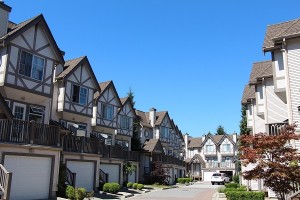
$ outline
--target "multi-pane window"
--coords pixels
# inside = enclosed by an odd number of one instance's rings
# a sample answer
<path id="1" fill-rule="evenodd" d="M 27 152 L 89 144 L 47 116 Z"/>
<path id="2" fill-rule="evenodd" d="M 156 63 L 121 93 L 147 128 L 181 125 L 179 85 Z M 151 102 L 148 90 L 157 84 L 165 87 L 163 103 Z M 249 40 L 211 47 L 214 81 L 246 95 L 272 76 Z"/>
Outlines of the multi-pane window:
<path id="1" fill-rule="evenodd" d="M 111 105 L 106 104 L 102 104 L 102 117 L 105 119 L 112 120 L 113 118 L 113 106 Z"/>
<path id="2" fill-rule="evenodd" d="M 14 110 L 14 116 L 15 118 L 20 120 L 24 120 L 25 114 L 25 108 L 26 107 L 22 106 L 15 105 Z"/>
<path id="3" fill-rule="evenodd" d="M 164 126 L 161 126 L 161 137 L 164 138 L 168 138 L 169 136 L 169 128 Z"/>
<path id="4" fill-rule="evenodd" d="M 121 128 L 124 129 L 129 129 L 130 127 L 130 118 L 126 116 L 121 116 Z"/>
<path id="5" fill-rule="evenodd" d="M 213 152 L 213 145 L 206 145 L 206 152 Z"/>
<path id="6" fill-rule="evenodd" d="M 32 120 L 38 123 L 43 123 L 44 112 L 44 108 L 37 107 L 31 106 L 30 105 L 29 112 L 29 121 L 33 121 Z"/>
<path id="7" fill-rule="evenodd" d="M 85 105 L 87 104 L 87 100 L 88 92 L 87 88 L 78 86 L 77 85 L 73 85 L 73 91 L 72 98 L 72 102 L 82 104 L 80 105 Z"/>
<path id="8" fill-rule="evenodd" d="M 20 63 L 19 74 L 38 80 L 43 80 L 43 76 L 45 64 L 45 60 L 44 59 L 29 53 L 22 51 L 21 54 Z"/>
<path id="9" fill-rule="evenodd" d="M 230 144 L 222 144 L 222 151 L 225 152 L 230 152 Z"/>
<path id="10" fill-rule="evenodd" d="M 115 144 L 120 146 L 125 149 L 128 149 L 129 148 L 129 144 L 128 141 L 120 140 L 115 140 Z"/>

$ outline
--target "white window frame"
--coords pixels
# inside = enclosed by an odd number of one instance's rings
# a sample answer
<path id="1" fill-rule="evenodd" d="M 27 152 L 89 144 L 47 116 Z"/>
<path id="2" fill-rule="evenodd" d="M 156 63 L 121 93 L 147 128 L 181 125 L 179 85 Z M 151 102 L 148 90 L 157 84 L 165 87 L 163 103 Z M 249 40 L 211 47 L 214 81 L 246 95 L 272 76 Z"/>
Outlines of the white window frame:
<path id="1" fill-rule="evenodd" d="M 205 146 L 206 152 L 214 152 L 214 148 L 212 147 L 215 145 L 210 144 L 206 144 Z M 212 148 L 207 148 L 210 147 Z"/>
<path id="2" fill-rule="evenodd" d="M 75 103 L 82 105 L 85 105 L 83 106 L 87 105 L 88 95 L 88 88 L 84 87 L 74 84 L 72 84 L 72 98 L 72 102 Z M 75 86 L 79 88 L 78 93 L 74 94 L 75 90 L 74 92 L 74 88 Z M 75 101 L 73 98 L 76 94 L 77 97 Z M 86 93 L 83 93 L 83 91 L 86 91 Z M 84 96 L 84 100 L 83 98 Z M 85 101 L 82 101 L 83 100 Z"/>
<path id="3" fill-rule="evenodd" d="M 231 145 L 226 143 L 224 144 L 222 144 L 222 151 L 225 152 L 230 152 L 230 149 Z M 226 145 L 226 149 L 225 147 Z"/>
<path id="4" fill-rule="evenodd" d="M 26 105 L 24 104 L 14 102 L 13 107 L 13 113 L 14 117 L 15 115 L 16 106 L 21 107 L 25 108 L 24 109 L 23 115 L 22 119 L 19 119 L 25 121 L 26 113 Z"/>
<path id="5" fill-rule="evenodd" d="M 29 113 L 28 120 L 30 117 L 30 115 L 40 116 L 41 118 L 41 123 L 45 122 L 44 121 L 44 119 L 45 109 L 41 107 L 31 106 L 29 108 Z M 36 109 L 36 112 L 34 112 L 34 109 Z M 37 111 L 39 110 L 44 110 L 42 111 Z M 30 111 L 32 110 L 33 112 Z"/>
<path id="6" fill-rule="evenodd" d="M 45 63 L 46 63 L 44 58 L 41 57 L 28 52 L 22 50 L 20 54 L 19 72 L 20 75 L 24 76 L 37 80 L 42 81 L 44 79 Z M 26 65 L 25 63 L 21 63 L 22 57 L 23 52 L 32 56 L 30 72 L 30 76 L 26 75 L 25 70 L 26 72 Z M 35 59 L 38 59 L 36 58 L 43 60 L 43 66 L 40 66 L 36 63 L 34 63 Z M 36 77 L 38 73 L 36 72 L 41 71 L 42 73 L 41 77 L 42 78 Z M 22 68 L 25 71 L 23 72 L 22 73 Z"/>

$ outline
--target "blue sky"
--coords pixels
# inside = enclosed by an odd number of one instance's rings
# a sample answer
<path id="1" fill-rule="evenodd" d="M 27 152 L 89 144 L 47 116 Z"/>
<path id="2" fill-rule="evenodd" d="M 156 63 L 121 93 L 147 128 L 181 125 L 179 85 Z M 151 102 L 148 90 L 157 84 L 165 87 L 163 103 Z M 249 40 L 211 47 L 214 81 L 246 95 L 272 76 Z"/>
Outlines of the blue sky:
<path id="1" fill-rule="evenodd" d="M 239 0 L 224 1 L 194 0 L 95 0 L 81 1 L 77 0 L 69 1 L 53 0 L 49 1 L 33 0 L 5 0 L 6 4 L 12 7 L 10 20 L 18 23 L 42 13 L 46 20 L 59 47 L 66 52 L 65 60 L 87 55 L 99 82 L 113 80 L 120 97 L 125 97 L 130 87 L 135 94 L 136 108 L 147 112 L 153 106 L 159 111 L 168 110 L 170 115 L 183 133 L 187 132 L 194 137 L 210 132 L 214 133 L 218 125 L 222 125 L 228 133 L 239 132 L 240 111 L 241 107 L 240 102 L 244 86 L 248 81 L 253 62 L 270 59 L 270 55 L 262 55 L 262 44 L 267 25 L 282 22 L 300 17 L 300 1 L 260 0 L 245 1 Z"/>

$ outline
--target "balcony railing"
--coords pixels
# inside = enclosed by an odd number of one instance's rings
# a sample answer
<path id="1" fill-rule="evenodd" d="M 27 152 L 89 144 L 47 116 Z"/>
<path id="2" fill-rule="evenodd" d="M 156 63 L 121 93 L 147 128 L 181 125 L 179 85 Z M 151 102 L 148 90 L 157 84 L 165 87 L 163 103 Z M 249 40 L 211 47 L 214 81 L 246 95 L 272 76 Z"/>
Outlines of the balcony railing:
<path id="1" fill-rule="evenodd" d="M 284 130 L 288 123 L 272 123 L 274 124 L 270 124 L 266 125 L 268 126 L 268 134 L 270 135 L 274 135 L 272 136 L 278 135 L 280 134 L 282 130 Z"/>
<path id="2" fill-rule="evenodd" d="M 229 162 L 207 162 L 209 163 L 205 163 L 205 168 L 225 168 L 223 169 L 228 168 L 235 168 L 235 163 Z"/>
<path id="3" fill-rule="evenodd" d="M 125 150 L 121 147 L 108 145 L 102 145 L 100 148 L 100 154 L 101 154 L 103 158 L 115 158 L 122 159 L 130 161 L 139 161 L 139 152 L 137 151 L 131 151 Z"/>
<path id="4" fill-rule="evenodd" d="M 12 121 L 0 119 L 0 141 L 3 142 L 23 144 L 30 144 L 50 146 L 56 147 L 60 147 L 59 127 L 45 124 L 40 124 L 38 123 L 25 121 L 14 119 Z"/>
<path id="5" fill-rule="evenodd" d="M 205 155 L 216 155 L 217 153 L 216 154 L 216 149 L 211 150 L 207 149 L 203 149 L 205 150 L 203 151 Z"/>
<path id="6" fill-rule="evenodd" d="M 164 164 L 174 164 L 180 166 L 185 167 L 185 163 L 182 159 L 181 161 L 180 159 L 173 156 L 165 155 L 153 155 L 152 157 L 152 161 L 160 161 Z"/>
<path id="7" fill-rule="evenodd" d="M 1 163 L 0 165 L 0 188 L 3 193 L 3 199 L 10 199 L 11 179 L 12 181 L 12 173 L 7 171 Z"/>
<path id="8" fill-rule="evenodd" d="M 220 152 L 222 154 L 234 154 L 234 149 L 232 148 L 230 149 L 221 149 Z"/>

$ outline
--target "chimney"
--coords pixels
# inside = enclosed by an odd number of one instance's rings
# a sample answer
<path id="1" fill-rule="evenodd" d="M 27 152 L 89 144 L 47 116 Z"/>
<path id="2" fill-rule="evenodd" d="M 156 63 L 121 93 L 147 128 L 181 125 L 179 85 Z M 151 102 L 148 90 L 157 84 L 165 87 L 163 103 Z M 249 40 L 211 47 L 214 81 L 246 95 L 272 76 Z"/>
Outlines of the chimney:
<path id="1" fill-rule="evenodd" d="M 233 134 L 233 140 L 236 144 L 237 140 L 237 133 L 235 131 Z"/>
<path id="2" fill-rule="evenodd" d="M 9 14 L 11 11 L 11 7 L 7 6 L 3 1 L 0 1 L 0 37 L 5 36 L 3 35 L 7 34 L 8 22 L 9 18 Z"/>
<path id="3" fill-rule="evenodd" d="M 152 107 L 149 112 L 149 118 L 151 126 L 154 127 L 154 126 L 156 119 L 156 109 L 153 107 Z"/>
<path id="4" fill-rule="evenodd" d="M 187 132 L 184 136 L 185 148 L 185 155 L 186 153 L 185 158 L 188 158 L 188 143 L 189 135 Z"/>

